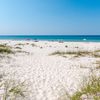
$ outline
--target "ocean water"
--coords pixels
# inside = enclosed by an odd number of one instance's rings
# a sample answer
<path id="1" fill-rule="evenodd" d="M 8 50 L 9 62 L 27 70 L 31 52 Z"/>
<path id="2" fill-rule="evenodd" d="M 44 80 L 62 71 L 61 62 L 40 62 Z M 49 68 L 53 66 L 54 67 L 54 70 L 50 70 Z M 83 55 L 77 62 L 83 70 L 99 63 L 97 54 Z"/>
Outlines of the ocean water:
<path id="1" fill-rule="evenodd" d="M 100 42 L 100 35 L 3 35 L 1 36 L 0 37 L 0 41 L 1 39 L 4 40 L 39 40 L 44 41 L 42 40 L 53 41 L 67 41 L 71 42 L 69 41 L 74 42 Z"/>

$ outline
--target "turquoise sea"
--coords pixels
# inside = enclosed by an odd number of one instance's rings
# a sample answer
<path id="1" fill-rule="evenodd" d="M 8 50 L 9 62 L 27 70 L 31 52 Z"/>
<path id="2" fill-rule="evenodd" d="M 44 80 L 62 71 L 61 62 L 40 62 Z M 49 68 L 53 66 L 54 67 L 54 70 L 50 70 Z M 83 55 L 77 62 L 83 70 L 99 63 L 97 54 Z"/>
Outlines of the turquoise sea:
<path id="1" fill-rule="evenodd" d="M 1 39 L 4 40 L 2 39 L 7 40 L 39 40 L 44 41 L 42 40 L 53 41 L 69 41 L 73 42 L 71 41 L 76 42 L 84 42 L 82 41 L 87 42 L 100 42 L 100 35 L 4 35 L 0 36 L 0 41 Z"/>

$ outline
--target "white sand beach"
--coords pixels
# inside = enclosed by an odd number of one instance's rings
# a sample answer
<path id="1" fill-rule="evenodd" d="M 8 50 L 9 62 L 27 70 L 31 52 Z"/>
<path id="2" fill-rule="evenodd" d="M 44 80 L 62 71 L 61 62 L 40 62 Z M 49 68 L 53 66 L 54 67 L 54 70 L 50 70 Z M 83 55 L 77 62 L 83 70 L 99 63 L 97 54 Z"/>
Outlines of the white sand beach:
<path id="1" fill-rule="evenodd" d="M 95 57 L 98 56 L 99 56 L 100 50 L 100 43 L 92 42 L 65 42 L 47 41 L 24 41 L 6 40 L 0 40 L 0 44 L 5 44 L 11 47 L 12 51 L 16 52 L 13 54 L 0 54 L 0 73 L 4 73 L 6 75 L 3 77 L 10 79 L 21 80 L 22 82 L 24 81 L 27 83 L 28 89 L 27 88 L 28 93 L 27 97 L 20 100 L 69 100 L 64 98 L 67 98 L 63 96 L 66 95 L 64 94 L 69 93 L 71 95 L 78 90 L 83 80 L 84 79 L 88 77 L 90 75 L 91 71 L 94 71 L 99 77 L 100 71 L 100 67 L 98 70 L 97 67 L 96 61 L 100 61 L 100 57 Z M 62 52 L 76 52 L 80 51 L 89 52 L 95 53 L 93 52 L 98 51 L 96 56 L 92 56 L 91 54 L 79 55 L 69 54 L 65 55 L 52 55 L 52 53 L 57 52 L 59 51 Z"/>

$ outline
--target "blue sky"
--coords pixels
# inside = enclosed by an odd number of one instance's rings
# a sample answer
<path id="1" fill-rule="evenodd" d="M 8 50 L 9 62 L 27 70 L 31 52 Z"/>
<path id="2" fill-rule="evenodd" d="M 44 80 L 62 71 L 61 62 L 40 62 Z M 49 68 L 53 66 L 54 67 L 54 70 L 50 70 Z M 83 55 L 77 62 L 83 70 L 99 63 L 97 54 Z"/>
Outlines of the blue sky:
<path id="1" fill-rule="evenodd" d="M 0 0 L 0 34 L 37 34 L 35 35 L 42 34 L 63 34 L 65 35 L 70 34 L 68 35 L 75 34 L 100 34 L 100 0 Z"/>

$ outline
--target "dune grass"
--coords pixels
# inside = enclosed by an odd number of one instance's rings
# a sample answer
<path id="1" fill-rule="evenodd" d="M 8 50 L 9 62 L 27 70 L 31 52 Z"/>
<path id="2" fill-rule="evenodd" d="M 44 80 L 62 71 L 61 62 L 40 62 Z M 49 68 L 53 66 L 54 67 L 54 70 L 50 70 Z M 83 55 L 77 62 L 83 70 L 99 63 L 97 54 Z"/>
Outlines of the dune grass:
<path id="1" fill-rule="evenodd" d="M 15 45 L 23 46 L 26 44 L 23 43 L 19 43 Z"/>
<path id="2" fill-rule="evenodd" d="M 30 45 L 33 47 L 37 46 L 33 43 Z"/>
<path id="3" fill-rule="evenodd" d="M 83 80 L 81 84 L 79 85 L 81 85 L 79 89 L 73 94 L 71 95 L 66 91 L 65 91 L 64 95 L 63 95 L 57 99 L 60 100 L 100 100 L 100 76 L 96 76 L 93 72 L 88 78 L 85 78 L 85 80 Z"/>
<path id="4" fill-rule="evenodd" d="M 9 79 L 7 80 L 2 79 L 2 81 L 0 81 L 0 98 L 2 98 L 0 100 L 2 99 L 2 100 L 15 100 L 18 99 L 19 100 L 18 98 L 20 98 L 21 100 L 23 100 L 23 98 L 25 98 L 25 94 L 27 90 L 26 88 L 24 82 L 16 81 L 16 80 L 9 80 Z M 2 91 L 3 91 L 3 92 Z M 22 98 L 22 99 L 21 99 Z"/>
<path id="5" fill-rule="evenodd" d="M 21 49 L 23 48 L 16 46 L 18 47 L 14 47 L 17 49 Z"/>
<path id="6" fill-rule="evenodd" d="M 96 66 L 97 64 L 96 69 L 100 69 L 100 61 L 96 61 L 95 65 L 96 63 Z"/>
<path id="7" fill-rule="evenodd" d="M 100 50 L 95 50 L 95 52 L 100 52 Z"/>
<path id="8" fill-rule="evenodd" d="M 70 100 L 91 100 L 88 98 L 93 98 L 93 100 L 100 100 L 100 77 L 92 76 L 91 76 L 88 81 L 85 81 L 83 85 L 80 89 L 80 90 L 76 92 L 76 93 L 71 96 Z M 82 99 L 82 96 L 85 95 L 85 98 Z"/>
<path id="9" fill-rule="evenodd" d="M 100 50 L 95 50 L 93 53 L 93 57 L 98 58 L 100 57 Z"/>
<path id="10" fill-rule="evenodd" d="M 0 45 L 0 53 L 8 53 L 6 54 L 12 53 L 11 47 L 1 44 Z"/>
<path id="11" fill-rule="evenodd" d="M 96 50 L 96 51 L 91 52 L 93 51 L 56 51 L 50 54 L 51 55 L 56 55 L 66 57 L 68 55 L 73 55 L 73 57 L 77 57 L 86 56 L 91 56 L 96 58 L 100 58 L 100 50 Z"/>
<path id="12" fill-rule="evenodd" d="M 93 57 L 98 58 L 100 58 L 100 53 L 98 52 L 94 52 L 93 55 Z"/>
<path id="13" fill-rule="evenodd" d="M 54 52 L 50 55 L 57 55 L 61 56 L 70 55 L 74 55 L 75 57 L 82 56 L 90 55 L 92 53 L 88 51 L 67 51 L 65 52 L 61 51 L 57 51 L 55 52 Z"/>

